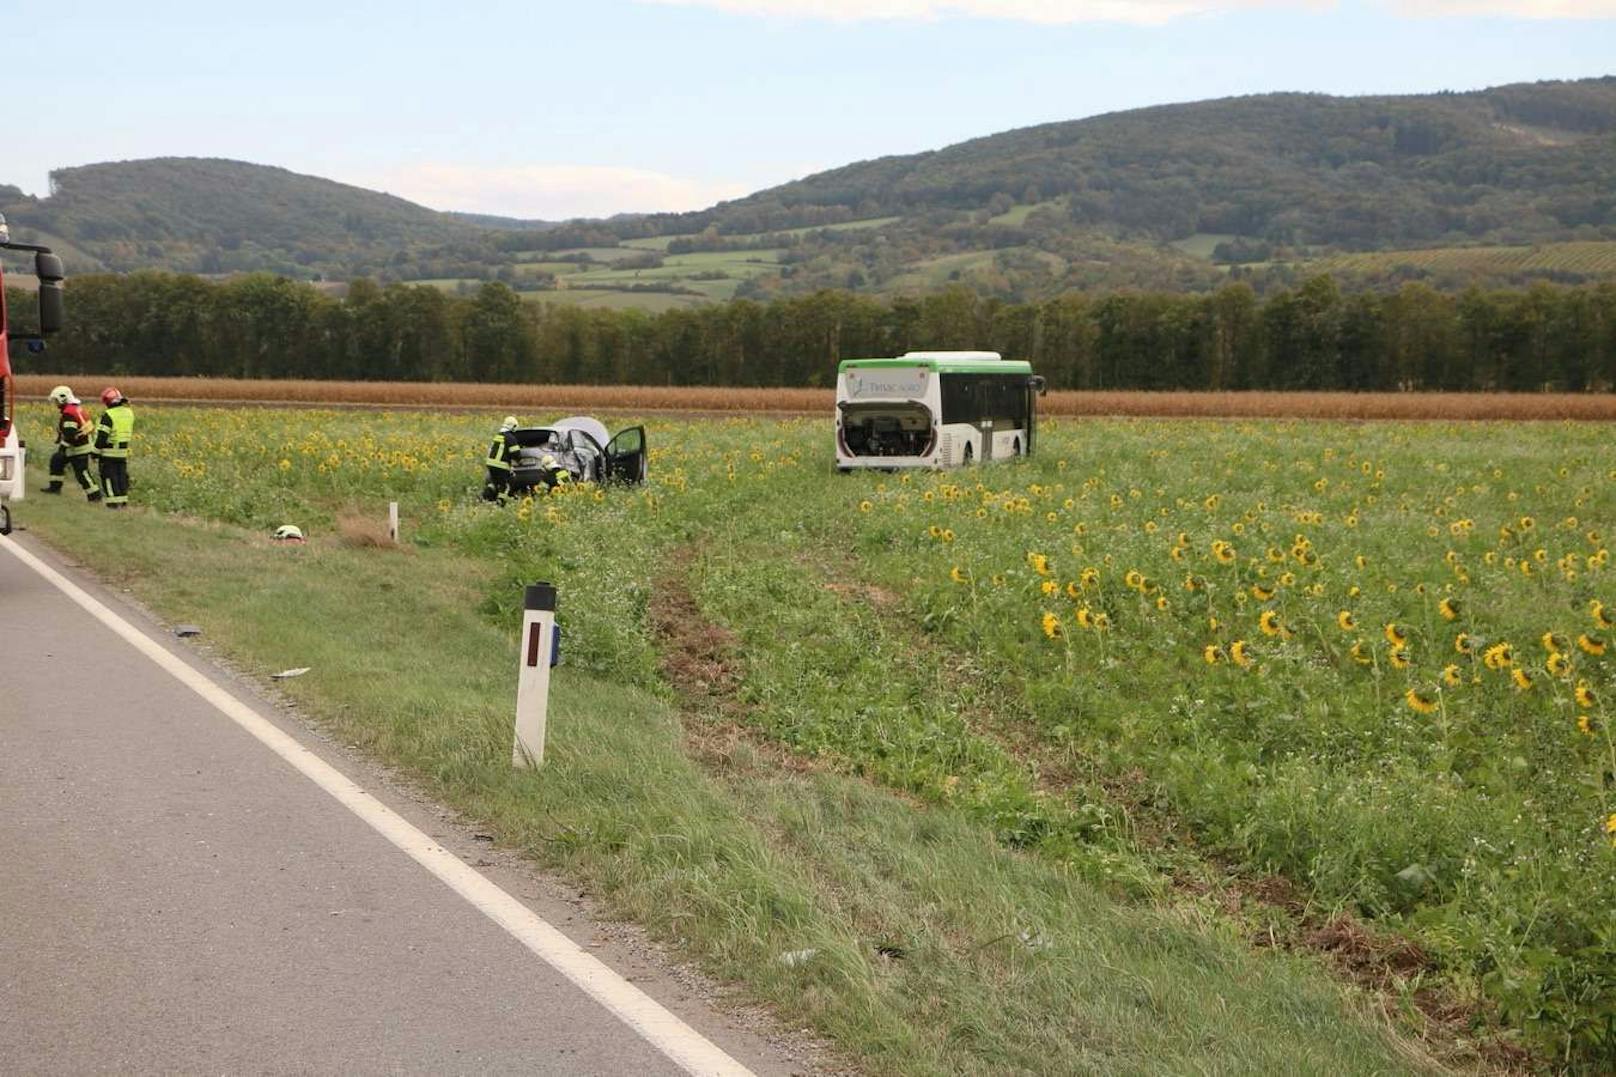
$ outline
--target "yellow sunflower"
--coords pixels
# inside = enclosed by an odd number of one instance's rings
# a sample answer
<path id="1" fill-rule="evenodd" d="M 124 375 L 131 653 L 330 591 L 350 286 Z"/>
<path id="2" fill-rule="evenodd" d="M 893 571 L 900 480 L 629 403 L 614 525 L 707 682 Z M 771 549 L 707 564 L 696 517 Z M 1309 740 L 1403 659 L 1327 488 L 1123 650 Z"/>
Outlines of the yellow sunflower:
<path id="1" fill-rule="evenodd" d="M 1559 677 L 1564 677 L 1570 674 L 1572 668 L 1569 659 L 1563 654 L 1559 652 L 1552 652 L 1546 660 L 1546 668 L 1552 674 Z"/>
<path id="2" fill-rule="evenodd" d="M 1586 653 L 1593 656 L 1600 656 L 1604 654 L 1606 649 L 1606 642 L 1601 638 L 1582 633 L 1577 640 L 1577 646 Z"/>
<path id="3" fill-rule="evenodd" d="M 1344 609 L 1339 611 L 1336 617 L 1336 622 L 1339 628 L 1344 631 L 1354 631 L 1358 625 L 1350 611 Z"/>
<path id="4" fill-rule="evenodd" d="M 1243 668 L 1249 668 L 1255 663 L 1248 650 L 1245 640 L 1237 640 L 1230 646 L 1229 653 L 1233 662 Z"/>
<path id="5" fill-rule="evenodd" d="M 1384 634 L 1387 641 L 1395 647 L 1402 647 L 1406 645 L 1408 637 L 1406 633 L 1394 623 L 1387 623 L 1384 628 Z"/>
<path id="6" fill-rule="evenodd" d="M 1438 608 L 1441 615 L 1444 619 L 1451 622 L 1457 620 L 1460 615 L 1460 606 L 1458 602 L 1451 598 L 1444 598 L 1439 604 Z"/>
<path id="7" fill-rule="evenodd" d="M 1544 650 L 1551 653 L 1558 652 L 1563 652 L 1569 649 L 1569 643 L 1561 636 L 1549 630 L 1540 637 L 1540 643 Z"/>
<path id="8" fill-rule="evenodd" d="M 1454 642 L 1455 651 L 1460 654 L 1465 655 L 1470 655 L 1474 653 L 1475 643 L 1474 637 L 1466 633 L 1459 633 Z"/>
<path id="9" fill-rule="evenodd" d="M 1512 646 L 1506 642 L 1501 642 L 1490 647 L 1484 652 L 1483 657 L 1484 664 L 1490 669 L 1499 670 L 1510 668 L 1514 663 Z"/>
<path id="10" fill-rule="evenodd" d="M 1534 683 L 1530 675 L 1523 669 L 1519 667 L 1515 667 L 1511 669 L 1511 677 L 1517 689 L 1521 691 L 1530 691 Z"/>
<path id="11" fill-rule="evenodd" d="M 1421 714 L 1431 714 L 1438 709 L 1437 699 L 1432 695 L 1417 688 L 1410 687 L 1404 697 L 1408 707 Z"/>
<path id="12" fill-rule="evenodd" d="M 1589 685 L 1584 681 L 1580 681 L 1573 692 L 1578 705 L 1586 709 L 1593 709 L 1596 704 L 1596 697 Z"/>
<path id="13" fill-rule="evenodd" d="M 1372 665 L 1373 659 L 1362 639 L 1354 642 L 1349 652 L 1354 661 L 1361 665 Z"/>
<path id="14" fill-rule="evenodd" d="M 951 568 L 950 575 L 950 579 L 957 584 L 964 584 L 969 582 L 969 576 L 957 565 Z"/>
<path id="15" fill-rule="evenodd" d="M 1591 716 L 1585 714 L 1579 716 L 1577 720 L 1577 728 L 1584 736 L 1594 736 L 1594 725 Z"/>
<path id="16" fill-rule="evenodd" d="M 1259 626 L 1264 635 L 1271 636 L 1278 636 L 1283 629 L 1277 612 L 1273 610 L 1264 610 L 1259 617 Z"/>
<path id="17" fill-rule="evenodd" d="M 1054 613 L 1046 611 L 1042 617 L 1042 630 L 1046 637 L 1052 640 L 1058 638 L 1062 635 L 1060 620 Z"/>
<path id="18" fill-rule="evenodd" d="M 1445 666 L 1441 674 L 1443 682 L 1450 687 L 1455 687 L 1462 683 L 1462 677 L 1459 666 L 1455 664 L 1450 664 Z"/>
<path id="19" fill-rule="evenodd" d="M 1395 646 L 1388 651 L 1388 661 L 1395 669 L 1407 669 L 1413 664 L 1405 647 Z"/>
<path id="20" fill-rule="evenodd" d="M 1597 599 L 1590 602 L 1590 613 L 1598 626 L 1607 629 L 1616 627 L 1616 620 L 1613 620 L 1603 603 Z"/>
<path id="21" fill-rule="evenodd" d="M 1203 648 L 1203 658 L 1206 664 L 1211 665 L 1215 665 L 1226 659 L 1221 647 L 1216 644 L 1209 644 Z"/>

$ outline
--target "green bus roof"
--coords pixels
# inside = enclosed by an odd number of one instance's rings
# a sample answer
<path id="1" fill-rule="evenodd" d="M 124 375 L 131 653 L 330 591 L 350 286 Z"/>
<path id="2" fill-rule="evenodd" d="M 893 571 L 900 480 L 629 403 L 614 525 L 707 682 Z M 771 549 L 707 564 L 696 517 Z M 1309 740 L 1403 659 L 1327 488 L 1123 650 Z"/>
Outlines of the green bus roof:
<path id="1" fill-rule="evenodd" d="M 1006 360 L 954 360 L 917 357 L 913 358 L 875 358 L 842 360 L 839 365 L 839 373 L 859 369 L 882 369 L 923 367 L 938 373 L 1031 374 L 1031 365 L 1028 361 Z"/>

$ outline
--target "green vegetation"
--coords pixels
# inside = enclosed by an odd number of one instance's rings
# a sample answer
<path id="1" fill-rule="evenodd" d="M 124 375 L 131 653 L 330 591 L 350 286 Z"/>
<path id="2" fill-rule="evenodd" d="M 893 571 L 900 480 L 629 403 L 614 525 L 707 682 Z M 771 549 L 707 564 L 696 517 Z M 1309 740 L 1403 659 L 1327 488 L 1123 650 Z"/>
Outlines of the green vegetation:
<path id="1" fill-rule="evenodd" d="M 354 282 L 345 301 L 305 284 L 255 275 L 220 284 L 165 274 L 80 277 L 73 282 L 73 318 L 49 348 L 54 372 L 336 379 L 744 386 L 827 386 L 842 358 L 897 355 L 912 349 L 988 349 L 1031 362 L 1055 389 L 1609 390 L 1616 386 L 1616 284 L 1445 294 L 1415 282 L 1390 293 L 1344 293 L 1332 277 L 1320 276 L 1261 298 L 1242 281 L 1207 295 L 1128 293 L 1014 304 L 979 298 L 970 288 L 1014 255 L 965 255 L 939 260 L 911 282 L 924 295 L 883 300 L 831 291 L 767 302 L 709 302 L 752 284 L 775 251 L 646 255 L 662 263 L 640 269 L 598 268 L 559 278 L 568 287 L 519 293 L 502 284 L 444 280 L 436 288 Z M 21 297 L 12 307 L 22 324 L 31 306 Z"/>
<path id="2" fill-rule="evenodd" d="M 1309 262 L 1308 269 L 1321 272 L 1382 277 L 1411 269 L 1419 276 L 1449 282 L 1504 278 L 1522 279 L 1530 275 L 1576 279 L 1616 276 L 1616 241 L 1590 241 L 1521 246 L 1452 247 L 1339 255 Z"/>
<path id="3" fill-rule="evenodd" d="M 295 277 L 375 274 L 385 269 L 397 275 L 428 277 L 452 275 L 432 269 L 442 263 L 485 264 L 498 257 L 491 233 L 475 225 L 395 197 L 281 169 L 219 159 L 161 158 L 58 169 L 51 174 L 52 194 L 46 199 L 20 199 L 0 207 L 18 226 L 19 237 L 38 231 L 66 238 L 70 273 L 102 268 L 123 271 L 145 268 L 168 268 L 207 273 L 268 270 Z"/>
<path id="4" fill-rule="evenodd" d="M 1249 945 L 1248 937 L 1288 931 L 1286 917 L 1260 908 L 1232 913 L 1226 873 L 1194 852 L 1134 840 L 1123 809 L 1094 780 L 1112 760 L 1096 755 L 1065 776 L 1034 761 L 1050 731 L 1011 662 L 1047 662 L 1040 635 L 1024 640 L 1024 616 L 976 618 L 946 572 L 952 551 L 926 536 L 930 503 L 892 476 L 834 477 L 824 456 L 824 423 L 654 424 L 651 486 L 494 508 L 474 501 L 485 419 L 446 417 L 424 432 L 418 416 L 146 408 L 135 464 L 137 511 L 115 519 L 72 499 L 27 503 L 29 527 L 173 616 L 202 624 L 210 640 L 253 674 L 295 663 L 314 667 L 285 690 L 344 738 L 398 767 L 515 847 L 566 872 L 714 972 L 822 1032 L 874 1072 L 1408 1072 L 1434 1067 L 1311 959 Z M 541 577 L 558 582 L 567 658 L 555 681 L 548 766 L 538 775 L 509 770 L 509 707 L 520 584 Z M 407 549 L 366 548 L 355 514 L 378 520 L 387 499 L 402 502 Z M 1010 485 L 1080 480 L 1053 457 L 993 476 Z M 1160 431 L 1117 424 L 1106 440 L 1126 456 Z M 267 532 L 293 518 L 313 536 L 308 547 L 274 547 Z M 1051 427 L 1052 454 L 1089 445 L 1086 427 Z M 1022 535 L 1004 531 L 999 550 L 1023 566 Z M 417 630 L 383 649 L 359 641 L 395 637 L 401 620 Z M 23 425 L 44 430 L 46 409 L 28 407 Z M 1425 975 L 1402 984 L 1410 1004 Z"/>

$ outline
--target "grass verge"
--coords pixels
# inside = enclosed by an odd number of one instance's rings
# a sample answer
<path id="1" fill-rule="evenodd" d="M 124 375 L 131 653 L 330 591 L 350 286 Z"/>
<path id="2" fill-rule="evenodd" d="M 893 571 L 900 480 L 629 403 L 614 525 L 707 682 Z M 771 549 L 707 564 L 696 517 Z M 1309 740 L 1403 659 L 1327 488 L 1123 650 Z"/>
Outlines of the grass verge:
<path id="1" fill-rule="evenodd" d="M 490 827 L 501 841 L 572 877 L 715 974 L 822 1032 L 871 1072 L 1398 1072 L 1434 1068 L 1365 1005 L 1306 960 L 1251 950 L 1230 921 L 1183 895 L 1118 897 L 1055 860 L 1008 849 L 965 807 L 919 803 L 835 769 L 787 768 L 743 738 L 719 753 L 697 751 L 668 689 L 569 665 L 555 677 L 549 765 L 537 775 L 508 768 L 515 618 L 487 599 L 512 567 L 445 547 L 356 547 L 317 538 L 305 547 L 275 547 L 256 532 L 137 510 L 116 518 L 72 498 L 25 503 L 32 533 L 133 592 L 164 616 L 201 623 L 213 643 L 250 674 L 299 664 L 313 669 L 285 691 L 335 732 L 418 780 L 431 794 Z M 719 717 L 697 700 L 682 715 L 693 731 Z"/>

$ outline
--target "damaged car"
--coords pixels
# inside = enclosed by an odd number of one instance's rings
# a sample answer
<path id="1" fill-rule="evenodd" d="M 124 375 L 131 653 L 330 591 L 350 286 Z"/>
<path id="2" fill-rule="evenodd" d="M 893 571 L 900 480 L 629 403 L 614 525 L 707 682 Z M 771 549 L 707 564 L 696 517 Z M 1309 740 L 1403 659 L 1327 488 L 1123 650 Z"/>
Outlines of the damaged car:
<path id="1" fill-rule="evenodd" d="M 546 426 L 521 427 L 509 432 L 512 492 L 517 493 L 542 486 L 550 488 L 562 483 L 642 484 L 647 476 L 647 445 L 644 426 L 634 426 L 610 435 L 604 424 L 591 417 L 575 415 Z"/>

